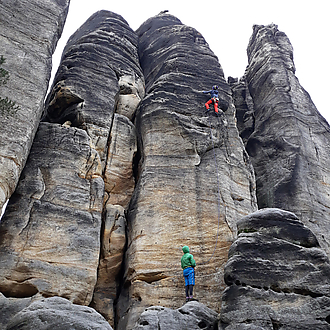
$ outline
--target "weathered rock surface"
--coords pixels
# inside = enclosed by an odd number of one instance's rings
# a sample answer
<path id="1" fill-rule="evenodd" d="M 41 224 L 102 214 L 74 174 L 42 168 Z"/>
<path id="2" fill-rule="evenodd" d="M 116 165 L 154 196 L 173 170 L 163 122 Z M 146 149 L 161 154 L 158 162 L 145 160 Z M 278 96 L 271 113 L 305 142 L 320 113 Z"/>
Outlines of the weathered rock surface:
<path id="1" fill-rule="evenodd" d="M 13 317 L 7 326 L 7 330 L 21 329 L 24 330 L 47 329 L 66 330 L 70 329 L 83 330 L 101 330 L 106 329 L 111 330 L 112 328 L 104 318 L 92 308 L 73 304 L 69 301 L 63 298 L 57 297 L 53 297 L 34 302 Z"/>
<path id="2" fill-rule="evenodd" d="M 228 82 L 232 90 L 232 95 L 234 102 L 236 110 L 237 126 L 240 135 L 245 145 L 250 136 L 254 130 L 254 107 L 253 100 L 250 94 L 245 78 L 243 77 L 239 80 L 236 78 L 228 77 Z"/>
<path id="3" fill-rule="evenodd" d="M 131 329 L 140 314 L 146 307 L 154 305 L 176 308 L 182 304 L 184 297 L 184 285 L 180 263 L 182 245 L 188 244 L 197 261 L 197 283 L 196 290 L 198 297 L 210 307 L 219 310 L 221 293 L 223 286 L 223 268 L 231 242 L 236 233 L 236 220 L 256 209 L 254 186 L 254 175 L 235 124 L 234 111 L 229 87 L 225 81 L 221 67 L 202 36 L 195 30 L 182 24 L 177 18 L 167 14 L 160 14 L 144 23 L 138 30 L 140 59 L 146 82 L 146 95 L 137 112 L 136 121 L 139 149 L 141 156 L 138 175 L 139 179 L 128 212 L 128 246 L 126 257 L 124 285 L 118 303 L 119 328 Z M 214 84 L 219 85 L 220 95 L 223 100 L 223 108 L 228 110 L 218 118 L 213 114 L 205 115 L 204 104 L 208 98 L 201 92 L 210 88 Z"/>
<path id="4" fill-rule="evenodd" d="M 107 145 L 116 105 L 119 102 L 120 113 L 132 118 L 139 101 L 144 96 L 144 79 L 140 66 L 137 51 L 137 36 L 120 15 L 107 11 L 99 11 L 92 15 L 70 38 L 63 52 L 61 63 L 54 79 L 54 84 L 46 102 L 46 109 L 43 120 L 51 122 L 63 123 L 69 120 L 74 126 L 86 129 L 93 140 L 103 162 L 106 161 Z"/>
<path id="5" fill-rule="evenodd" d="M 96 277 L 100 247 L 101 216 L 104 190 L 104 184 L 101 178 L 101 162 L 97 153 L 91 146 L 91 140 L 85 131 L 75 128 L 66 128 L 58 124 L 42 123 L 39 127 L 31 152 L 15 193 L 10 200 L 5 214 L 0 224 L 0 291 L 8 297 L 30 297 L 38 292 L 45 296 L 60 295 L 80 304 L 89 304 L 92 298 Z"/>
<path id="6" fill-rule="evenodd" d="M 126 243 L 126 219 L 123 206 L 117 205 L 113 205 L 107 202 L 102 241 L 101 239 L 102 244 L 100 260 L 98 271 L 98 280 L 94 292 L 93 299 L 91 306 L 98 310 L 108 320 L 111 325 L 115 325 L 114 313 L 114 303 L 117 297 L 117 289 Z"/>
<path id="7" fill-rule="evenodd" d="M 227 84 L 218 60 L 199 33 L 164 12 L 145 22 L 135 34 L 121 16 L 107 11 L 101 11 L 94 14 L 70 39 L 65 49 L 29 158 L 0 226 L 0 291 L 6 296 L 0 295 L 0 326 L 9 329 L 51 328 L 60 329 L 111 329 L 108 323 L 119 329 L 216 329 L 223 287 L 228 286 L 222 298 L 221 329 L 330 329 L 330 263 L 320 246 L 329 253 L 329 134 L 330 130 L 295 77 L 291 44 L 275 25 L 255 27 L 249 46 L 249 64 L 245 76 L 239 81 L 231 78 Z M 0 205 L 12 193 L 27 156 L 41 113 L 41 107 L 50 72 L 50 58 L 65 19 L 69 0 L 39 4 L 22 2 L 15 4 L 11 0 L 0 4 L 5 30 L 0 39 L 5 48 L 6 66 L 12 76 L 3 92 L 20 105 L 14 130 L 11 117 L 3 116 L 5 138 L 0 141 L 0 159 L 4 172 L 0 172 Z M 195 294 L 204 304 L 192 301 L 180 308 L 184 298 L 184 283 L 180 266 L 182 245 L 189 245 L 197 262 Z M 215 84 L 219 85 L 221 114 L 204 113 L 204 104 L 209 97 L 201 93 Z M 277 209 L 256 210 L 254 171 L 240 137 L 239 132 L 254 163 L 257 175 L 258 202 L 261 207 L 276 206 L 295 212 L 302 221 L 293 213 Z M 35 19 L 39 20 L 27 34 L 26 41 L 24 34 Z M 15 31 L 16 18 L 25 22 Z M 18 16 L 10 18 L 14 5 Z M 36 301 L 39 297 L 61 296 Z M 96 310 L 71 303 L 90 305 Z"/>
<path id="8" fill-rule="evenodd" d="M 7 298 L 2 294 L 0 292 L 0 328 L 1 330 L 5 330 L 7 325 L 14 316 L 19 312 L 30 305 L 32 303 L 33 299 L 34 298 Z"/>
<path id="9" fill-rule="evenodd" d="M 254 128 L 246 143 L 246 148 L 251 158 L 256 174 L 258 208 L 271 207 L 276 207 L 293 212 L 315 233 L 322 248 L 330 255 L 330 233 L 329 229 L 330 209 L 330 128 L 327 122 L 318 112 L 308 94 L 301 86 L 295 75 L 292 47 L 286 35 L 277 29 L 277 25 L 255 26 L 248 47 L 248 57 L 249 63 L 245 75 L 246 82 L 254 104 Z"/>
<path id="10" fill-rule="evenodd" d="M 189 329 L 194 329 L 198 330 L 203 329 L 213 330 L 217 329 L 218 318 L 218 314 L 201 303 L 195 302 L 188 302 L 182 307 L 175 310 L 158 306 L 153 306 L 148 308 L 142 313 L 133 329 L 136 330 L 166 330 Z"/>
<path id="11" fill-rule="evenodd" d="M 133 166 L 133 158 L 136 152 L 136 137 L 135 128 L 131 121 L 135 114 L 136 109 L 141 99 L 144 95 L 144 78 L 140 65 L 137 51 L 138 37 L 121 16 L 108 11 L 99 11 L 94 14 L 71 36 L 64 50 L 60 66 L 56 74 L 51 92 L 47 99 L 43 121 L 54 122 L 62 124 L 69 121 L 71 125 L 85 130 L 92 140 L 95 149 L 98 153 L 102 162 L 102 168 L 108 202 L 126 207 L 131 197 L 135 183 L 132 170 Z"/>
<path id="12" fill-rule="evenodd" d="M 126 223 L 125 212 L 134 189 L 133 161 L 137 148 L 135 127 L 131 121 L 135 115 L 135 111 L 144 93 L 144 80 L 137 52 L 138 38 L 121 16 L 107 11 L 100 11 L 91 16 L 70 38 L 64 50 L 61 63 L 55 78 L 53 87 L 47 99 L 41 126 L 25 174 L 21 179 L 20 186 L 9 206 L 2 224 L 3 231 L 12 231 L 13 235 L 3 242 L 0 248 L 5 258 L 12 261 L 10 268 L 5 262 L 3 272 L 12 274 L 1 283 L 1 290 L 9 296 L 22 297 L 39 292 L 45 296 L 60 295 L 80 304 L 90 304 L 95 287 L 95 293 L 92 305 L 113 324 L 113 302 L 116 297 L 124 248 L 126 244 Z M 55 134 L 54 140 L 49 141 L 48 135 L 42 133 L 44 127 Z M 12 219 L 17 216 L 23 218 L 20 224 Z M 21 230 L 27 232 L 23 241 Z M 52 226 L 46 223 L 45 218 L 52 222 Z"/>
<path id="13" fill-rule="evenodd" d="M 135 181 L 133 173 L 133 169 L 134 157 L 137 151 L 137 143 L 136 130 L 134 125 L 126 116 L 115 114 L 112 129 L 110 135 L 110 142 L 107 157 L 107 163 L 104 175 L 105 185 L 105 189 L 108 195 L 108 199 L 107 202 L 114 205 L 120 205 L 127 209 L 135 187 Z"/>
<path id="14" fill-rule="evenodd" d="M 0 210 L 4 203 L 13 193 L 28 156 L 40 119 L 51 73 L 51 57 L 61 34 L 68 10 L 69 0 L 57 1 L 46 0 L 42 1 L 34 0 L 30 1 L 24 0 L 18 2 L 13 0 L 7 0 L 0 3 L 1 20 L 0 25 L 0 43 L 1 55 L 7 60 L 3 66 L 11 75 L 6 85 L 1 87 L 1 98 L 7 97 L 18 104 L 19 109 L 15 115 L 0 114 L 1 125 L 0 140 Z"/>
<path id="15" fill-rule="evenodd" d="M 229 287 L 223 292 L 220 329 L 330 329 L 330 264 L 326 254 L 319 246 L 314 234 L 305 226 L 301 223 L 293 213 L 277 209 L 263 209 L 241 219 L 238 223 L 239 236 L 229 250 L 229 259 L 225 268 L 225 280 Z"/>
<path id="16" fill-rule="evenodd" d="M 98 270 L 98 278 L 92 302 L 92 306 L 102 314 L 110 323 L 114 325 L 114 309 L 113 304 L 117 294 L 117 290 L 126 239 L 126 224 L 125 211 L 131 198 L 135 184 L 133 172 L 133 163 L 137 148 L 135 127 L 131 121 L 134 117 L 136 109 L 144 95 L 144 79 L 137 52 L 138 38 L 121 16 L 107 11 L 100 11 L 91 16 L 69 40 L 64 50 L 62 59 L 52 91 L 47 100 L 45 116 L 43 120 L 62 123 L 68 121 L 87 132 L 102 162 L 102 176 L 105 186 L 105 202 L 103 208 L 103 222 L 101 238 L 102 246 Z"/>

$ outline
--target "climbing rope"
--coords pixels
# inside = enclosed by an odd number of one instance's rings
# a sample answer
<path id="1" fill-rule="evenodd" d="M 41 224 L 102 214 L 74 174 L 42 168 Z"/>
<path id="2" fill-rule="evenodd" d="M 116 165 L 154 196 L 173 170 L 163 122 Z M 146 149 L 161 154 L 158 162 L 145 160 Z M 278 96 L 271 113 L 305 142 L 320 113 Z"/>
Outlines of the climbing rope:
<path id="1" fill-rule="evenodd" d="M 215 243 L 212 254 L 211 255 L 207 260 L 201 263 L 196 263 L 196 266 L 201 266 L 206 264 L 210 262 L 210 261 L 214 256 L 217 246 L 219 238 L 220 225 L 221 207 L 221 198 L 223 202 L 225 207 L 225 202 L 221 194 L 220 187 L 220 181 L 218 164 L 216 156 L 214 138 L 213 140 L 212 129 L 211 116 L 209 116 L 209 121 L 210 135 L 212 143 L 213 156 L 214 160 L 215 167 L 217 179 L 217 208 L 218 218 L 217 231 Z M 179 273 L 180 271 L 180 276 L 182 276 L 182 270 L 178 271 L 175 271 L 175 273 Z M 221 124 L 220 121 L 219 117 L 217 116 L 219 124 Z M 172 272 L 172 276 L 176 276 L 173 274 Z"/>
<path id="2" fill-rule="evenodd" d="M 220 221 L 221 196 L 220 185 L 219 173 L 218 164 L 215 151 L 215 145 L 212 133 L 212 128 L 211 117 L 209 116 L 210 121 L 209 119 L 210 134 L 212 143 L 213 155 L 215 165 L 217 180 L 217 203 L 218 219 L 217 232 L 216 239 L 213 251 L 211 256 L 204 262 L 198 265 L 204 265 L 208 263 L 213 257 L 215 253 L 217 246 L 219 237 Z M 219 122 L 219 117 L 218 120 Z"/>

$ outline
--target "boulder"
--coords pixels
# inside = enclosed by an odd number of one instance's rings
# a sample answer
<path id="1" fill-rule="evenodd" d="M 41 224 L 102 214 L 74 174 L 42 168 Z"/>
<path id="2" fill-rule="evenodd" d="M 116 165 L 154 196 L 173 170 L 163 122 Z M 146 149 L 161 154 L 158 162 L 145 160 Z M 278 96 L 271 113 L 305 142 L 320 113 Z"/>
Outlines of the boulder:
<path id="1" fill-rule="evenodd" d="M 93 309 L 89 307 L 76 305 L 63 298 L 57 297 L 53 297 L 51 298 L 43 299 L 36 301 L 15 315 L 8 324 L 6 329 L 9 330 L 19 329 L 24 330 L 45 329 L 68 330 L 66 329 L 81 330 L 111 330 L 111 327 L 102 316 Z"/>
<path id="2" fill-rule="evenodd" d="M 276 329 L 307 330 L 313 329 L 322 330 L 330 330 L 330 298 L 325 296 L 315 297 L 287 292 L 277 292 L 256 288 L 249 286 L 242 286 L 232 285 L 224 291 L 222 308 L 219 325 L 219 330 L 272 330 Z"/>
<path id="3" fill-rule="evenodd" d="M 25 0 L 19 1 L 9 0 L 0 2 L 1 21 L 0 26 L 1 31 L 0 42 L 1 55 L 6 59 L 2 67 L 9 72 L 9 78 L 6 85 L 1 86 L 1 98 L 7 97 L 17 105 L 19 110 L 14 114 L 0 112 L 1 127 L 0 138 L 0 210 L 8 198 L 12 195 L 18 182 L 19 177 L 27 159 L 40 119 L 51 73 L 52 65 L 52 55 L 55 49 L 57 42 L 61 35 L 68 10 L 69 0 L 57 1 L 46 0 L 41 2 L 37 0 Z"/>
<path id="4" fill-rule="evenodd" d="M 138 180 L 128 211 L 128 237 L 123 287 L 117 304 L 118 328 L 131 329 L 139 316 L 146 307 L 158 305 L 177 309 L 185 299 L 181 266 L 182 246 L 188 245 L 197 260 L 196 277 L 196 295 L 211 308 L 219 312 L 221 291 L 224 287 L 223 276 L 223 266 L 227 259 L 227 252 L 236 233 L 236 220 L 256 210 L 254 173 L 237 130 L 229 86 L 225 80 L 221 66 L 200 33 L 192 28 L 184 25 L 176 18 L 166 13 L 162 13 L 144 22 L 137 31 L 139 38 L 139 55 L 146 82 L 146 94 L 136 113 L 136 128 L 138 139 L 138 156 L 136 169 Z M 210 98 L 201 91 L 210 89 L 213 84 L 218 84 L 223 109 L 228 109 L 217 116 L 213 111 L 206 115 L 204 103 Z"/>
<path id="5" fill-rule="evenodd" d="M 183 306 L 175 310 L 159 306 L 153 306 L 148 308 L 142 313 L 133 329 L 136 330 L 168 330 L 191 329 L 204 329 L 213 330 L 217 329 L 218 314 L 204 305 L 198 302 L 193 301 L 187 303 Z"/>
<path id="6" fill-rule="evenodd" d="M 6 298 L 4 295 L 0 293 L 0 311 L 1 315 L 0 322 L 0 329 L 5 330 L 7 325 L 14 316 L 19 312 L 31 304 L 34 298 Z"/>
<path id="7" fill-rule="evenodd" d="M 101 215 L 103 203 L 104 185 L 101 175 L 101 162 L 97 152 L 91 146 L 91 141 L 84 130 L 48 123 L 41 123 L 34 142 L 25 168 L 22 174 L 17 188 L 9 203 L 5 214 L 0 224 L 0 257 L 2 261 L 0 267 L 0 291 L 8 297 L 29 297 L 39 292 L 46 297 L 56 295 L 65 297 L 76 303 L 88 305 L 91 301 L 96 279 L 100 247 Z"/>
<path id="8" fill-rule="evenodd" d="M 229 250 L 229 258 L 225 268 L 225 281 L 229 287 L 223 292 L 222 305 L 219 329 L 326 329 L 330 329 L 330 265 L 328 257 L 320 247 L 313 233 L 297 219 L 293 213 L 277 209 L 264 209 L 256 212 L 240 220 L 238 224 L 240 234 Z"/>
<path id="9" fill-rule="evenodd" d="M 303 224 L 294 213 L 274 208 L 265 208 L 257 211 L 241 219 L 237 223 L 238 233 L 249 233 L 258 232 L 268 236 L 284 240 L 294 244 L 306 247 L 319 247 L 319 243 L 314 233 Z"/>
<path id="10" fill-rule="evenodd" d="M 300 84 L 295 74 L 295 68 L 293 60 L 293 50 L 288 37 L 273 24 L 267 26 L 255 25 L 248 47 L 248 59 L 249 63 L 245 73 L 246 83 L 253 101 L 254 128 L 246 143 L 246 149 L 250 156 L 256 175 L 258 208 L 275 207 L 290 211 L 296 214 L 303 223 L 311 229 L 316 236 L 322 248 L 330 255 L 330 233 L 329 229 L 330 205 L 330 126 L 317 110 L 309 95 Z"/>

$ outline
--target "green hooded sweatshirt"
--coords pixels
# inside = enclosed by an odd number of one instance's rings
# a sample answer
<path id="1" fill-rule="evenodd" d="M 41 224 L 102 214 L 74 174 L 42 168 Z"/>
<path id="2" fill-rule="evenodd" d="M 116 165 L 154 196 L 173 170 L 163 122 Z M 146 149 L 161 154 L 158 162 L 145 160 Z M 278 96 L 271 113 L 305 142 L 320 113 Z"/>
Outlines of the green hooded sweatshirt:
<path id="1" fill-rule="evenodd" d="M 194 259 L 193 260 L 193 255 L 189 253 L 189 248 L 188 246 L 184 246 L 182 249 L 184 253 L 184 254 L 181 259 L 181 265 L 182 269 L 184 269 L 188 267 L 193 267 L 193 269 L 196 265 L 196 263 Z"/>

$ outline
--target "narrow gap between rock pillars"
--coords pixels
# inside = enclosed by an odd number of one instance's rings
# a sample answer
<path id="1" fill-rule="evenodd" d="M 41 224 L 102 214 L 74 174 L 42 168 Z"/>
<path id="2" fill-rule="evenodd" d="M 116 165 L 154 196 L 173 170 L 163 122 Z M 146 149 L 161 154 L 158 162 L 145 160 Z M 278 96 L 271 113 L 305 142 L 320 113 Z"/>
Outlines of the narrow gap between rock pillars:
<path id="1" fill-rule="evenodd" d="M 99 269 L 101 261 L 104 257 L 102 248 L 104 243 L 105 222 L 106 222 L 107 211 L 106 206 L 110 198 L 110 193 L 107 193 L 104 189 L 104 193 L 108 195 L 103 201 L 103 206 L 101 214 L 101 219 L 102 219 L 101 223 L 100 238 L 100 248 L 98 264 L 97 271 L 97 281 L 99 278 Z M 106 152 L 104 166 L 102 170 L 102 178 L 105 182 L 105 177 L 108 164 L 108 158 L 109 156 L 112 137 L 112 131 L 115 119 L 115 114 L 117 109 L 117 105 L 115 101 L 112 116 L 111 123 L 108 132 L 106 148 Z M 121 288 L 121 282 L 117 288 L 116 297 L 113 303 L 113 309 L 115 324 L 115 330 L 116 328 L 116 318 L 117 320 L 116 305 L 118 300 L 120 288 Z M 123 269 L 122 269 L 124 262 L 122 262 L 122 266 L 119 274 L 121 275 L 123 273 Z M 126 236 L 126 242 L 124 248 L 126 252 L 127 244 L 127 234 Z M 95 286 L 94 288 L 93 297 L 95 292 Z M 92 300 L 91 304 L 94 301 Z M 93 307 L 90 304 L 89 306 Z"/>
<path id="2" fill-rule="evenodd" d="M 117 286 L 116 291 L 116 297 L 113 302 L 113 313 L 114 325 L 114 329 L 118 329 L 118 325 L 120 317 L 119 318 L 118 311 L 118 307 L 117 309 L 119 299 L 122 292 L 125 288 L 125 284 L 127 287 L 128 283 L 127 284 L 124 277 L 125 273 L 126 253 L 128 246 L 128 229 L 126 224 L 126 226 L 125 233 L 126 231 L 125 245 L 123 249 L 124 251 L 121 264 L 120 270 L 117 276 L 116 283 Z M 127 221 L 127 216 L 125 211 L 126 223 Z"/>

